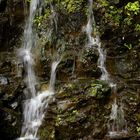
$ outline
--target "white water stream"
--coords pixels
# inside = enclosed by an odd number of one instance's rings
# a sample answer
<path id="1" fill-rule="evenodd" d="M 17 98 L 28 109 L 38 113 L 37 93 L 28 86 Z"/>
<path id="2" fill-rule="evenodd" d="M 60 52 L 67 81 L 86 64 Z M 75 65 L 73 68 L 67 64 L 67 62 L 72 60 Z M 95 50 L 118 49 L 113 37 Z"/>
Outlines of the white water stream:
<path id="1" fill-rule="evenodd" d="M 108 130 L 109 130 L 108 134 L 111 138 L 115 138 L 120 137 L 120 136 L 125 137 L 126 134 L 127 136 L 127 125 L 126 121 L 124 117 L 123 105 L 120 103 L 119 107 L 116 100 L 116 97 L 113 104 L 112 103 L 112 108 L 110 116 L 110 119 L 108 125 Z"/>
<path id="2" fill-rule="evenodd" d="M 113 84 L 108 81 L 110 81 L 109 79 L 109 75 L 106 69 L 105 63 L 106 59 L 106 50 L 105 52 L 101 46 L 101 43 L 99 35 L 97 35 L 96 31 L 93 28 L 93 24 L 95 27 L 95 21 L 92 8 L 93 4 L 93 0 L 89 0 L 89 12 L 88 21 L 86 27 L 86 33 L 88 37 L 88 45 L 89 47 L 96 46 L 97 46 L 98 54 L 99 52 L 98 66 L 101 70 L 102 74 L 100 78 L 102 80 L 106 81 L 110 84 Z M 96 32 L 95 33 L 96 34 L 94 38 L 92 35 L 93 30 Z"/>
<path id="3" fill-rule="evenodd" d="M 24 123 L 22 129 L 21 138 L 18 139 L 21 140 L 39 140 L 38 136 L 37 138 L 37 133 L 39 128 L 42 123 L 42 121 L 44 117 L 46 112 L 47 112 L 46 110 L 51 99 L 52 99 L 55 92 L 54 93 L 54 89 L 56 74 L 56 69 L 60 61 L 54 61 L 52 64 L 51 71 L 51 75 L 49 89 L 45 91 L 39 92 L 38 91 L 37 96 L 34 97 L 25 101 L 24 106 Z"/>
<path id="4" fill-rule="evenodd" d="M 37 136 L 38 130 L 41 124 L 47 109 L 49 102 L 52 98 L 54 94 L 55 90 L 54 89 L 56 74 L 56 69 L 60 61 L 54 61 L 52 64 L 51 71 L 51 75 L 49 89 L 45 91 L 39 92 L 36 91 L 36 86 L 37 82 L 35 73 L 33 67 L 34 63 L 34 57 L 32 53 L 33 46 L 34 48 L 36 44 L 35 41 L 35 37 L 33 31 L 33 22 L 38 6 L 39 8 L 40 0 L 31 0 L 30 7 L 30 13 L 25 27 L 24 34 L 23 47 L 20 49 L 19 54 L 19 55 L 23 62 L 24 66 L 26 72 L 25 81 L 27 87 L 26 96 L 26 100 L 24 101 L 23 108 L 23 124 L 21 133 L 21 137 L 17 139 L 20 140 L 39 140 L 39 137 Z"/>
<path id="5" fill-rule="evenodd" d="M 89 0 L 89 8 L 88 21 L 86 27 L 86 32 L 88 39 L 88 46 L 91 47 L 96 46 L 99 54 L 98 62 L 98 66 L 100 69 L 102 73 L 100 79 L 101 80 L 105 81 L 109 84 L 113 91 L 114 92 L 116 93 L 116 84 L 115 84 L 110 80 L 110 76 L 106 68 L 105 61 L 106 63 L 106 52 L 102 47 L 99 35 L 97 35 L 96 30 L 96 24 L 95 21 L 92 8 L 93 4 L 93 0 Z M 116 137 L 127 133 L 127 125 L 125 120 L 124 117 L 123 105 L 121 103 L 119 107 L 116 100 L 116 96 L 112 105 L 112 109 L 111 111 L 110 118 L 108 126 L 108 129 L 109 137 Z M 94 30 L 95 36 L 94 38 L 92 35 L 93 30 Z M 93 29 L 93 27 L 94 25 L 95 29 Z"/>
<path id="6" fill-rule="evenodd" d="M 23 45 L 21 49 L 19 51 L 19 55 L 21 58 L 24 64 L 25 69 L 26 73 L 25 82 L 28 89 L 29 90 L 26 95 L 28 99 L 30 97 L 35 97 L 36 95 L 36 91 L 35 87 L 37 83 L 36 77 L 35 74 L 33 67 L 34 63 L 35 63 L 34 61 L 34 57 L 31 51 L 32 51 L 31 49 L 35 47 L 36 42 L 34 41 L 36 40 L 33 32 L 33 22 L 36 12 L 38 5 L 39 7 L 40 0 L 31 0 L 30 6 L 30 10 L 28 19 L 25 26 L 24 32 Z"/>

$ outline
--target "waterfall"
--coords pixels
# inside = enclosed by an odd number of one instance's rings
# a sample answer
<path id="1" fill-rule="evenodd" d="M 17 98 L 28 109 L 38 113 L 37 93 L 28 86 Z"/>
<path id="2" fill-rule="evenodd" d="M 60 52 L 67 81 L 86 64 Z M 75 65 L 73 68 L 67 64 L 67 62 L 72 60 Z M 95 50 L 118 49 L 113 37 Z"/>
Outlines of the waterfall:
<path id="1" fill-rule="evenodd" d="M 93 46 L 97 47 L 98 52 L 99 56 L 98 61 L 98 66 L 100 69 L 102 73 L 100 79 L 107 82 L 111 88 L 114 94 L 116 94 L 116 84 L 113 84 L 115 83 L 111 81 L 110 76 L 106 68 L 105 61 L 106 63 L 106 52 L 102 47 L 99 35 L 97 33 L 96 29 L 96 25 L 94 16 L 92 8 L 93 4 L 93 0 L 89 0 L 89 6 L 88 21 L 85 29 L 88 39 L 88 45 L 89 47 L 93 47 Z M 121 135 L 122 136 L 127 133 L 127 125 L 124 116 L 123 106 L 121 102 L 119 106 L 118 107 L 116 96 L 113 102 L 111 112 L 109 121 L 108 128 L 109 137 L 116 137 Z M 94 29 L 94 35 L 96 36 L 92 36 L 92 33 Z M 93 30 L 93 26 L 94 24 L 94 28 Z"/>
<path id="2" fill-rule="evenodd" d="M 37 136 L 38 130 L 41 124 L 46 112 L 49 102 L 52 98 L 54 94 L 55 90 L 54 89 L 56 74 L 56 69 L 60 61 L 61 60 L 52 62 L 51 72 L 50 85 L 48 90 L 44 91 L 37 92 L 35 87 L 37 82 L 33 66 L 35 64 L 34 59 L 34 57 L 32 53 L 32 48 L 35 47 L 36 43 L 35 42 L 35 37 L 33 31 L 33 22 L 38 6 L 39 8 L 40 1 L 38 0 L 32 0 L 30 4 L 30 13 L 25 27 L 24 34 L 23 46 L 19 51 L 19 55 L 23 62 L 26 73 L 25 82 L 27 87 L 26 94 L 26 100 L 24 101 L 23 108 L 23 124 L 21 133 L 21 137 L 17 139 L 20 140 L 39 140 L 39 138 Z"/>
<path id="3" fill-rule="evenodd" d="M 123 106 L 121 102 L 119 106 L 118 105 L 116 99 L 116 97 L 113 104 L 112 103 L 112 108 L 110 116 L 110 119 L 108 125 L 109 133 L 108 131 L 108 136 L 112 138 L 116 138 L 121 136 L 125 137 L 126 134 L 127 136 L 127 124 L 125 119 L 124 116 Z"/>
<path id="4" fill-rule="evenodd" d="M 35 97 L 25 101 L 24 105 L 24 122 L 22 130 L 22 137 L 18 139 L 21 140 L 39 140 L 38 136 L 37 138 L 37 133 L 40 126 L 45 115 L 47 107 L 49 102 L 52 98 L 55 92 L 54 93 L 54 89 L 56 74 L 56 69 L 60 61 L 55 61 L 52 63 L 51 72 L 50 85 L 48 90 L 40 92 L 37 93 L 39 94 Z"/>
<path id="5" fill-rule="evenodd" d="M 56 77 L 56 72 L 55 72 L 57 67 L 60 62 L 61 61 L 55 61 L 52 63 L 51 74 L 50 83 L 49 87 L 49 91 L 54 92 L 55 81 Z"/>
<path id="6" fill-rule="evenodd" d="M 37 7 L 38 5 L 39 7 L 40 0 L 31 0 L 30 6 L 30 10 L 29 15 L 27 22 L 25 26 L 24 32 L 23 45 L 21 49 L 19 51 L 19 55 L 21 58 L 23 62 L 25 68 L 26 74 L 25 82 L 27 87 L 29 91 L 28 91 L 26 96 L 28 97 L 26 98 L 31 97 L 35 97 L 36 95 L 36 91 L 35 86 L 37 83 L 36 76 L 35 78 L 35 73 L 33 68 L 34 62 L 35 64 L 34 59 L 34 57 L 31 51 L 32 48 L 35 47 L 35 37 L 33 31 L 33 21 L 36 13 Z"/>
<path id="7" fill-rule="evenodd" d="M 89 8 L 88 21 L 86 27 L 86 33 L 88 37 L 88 45 L 89 47 L 96 46 L 97 46 L 98 54 L 99 52 L 98 66 L 101 70 L 102 74 L 100 78 L 102 80 L 107 81 L 110 85 L 111 83 L 109 81 L 109 75 L 106 69 L 105 63 L 106 59 L 106 53 L 101 46 L 101 43 L 99 35 L 98 36 L 95 29 L 97 28 L 93 29 L 93 25 L 93 23 L 95 27 L 95 21 L 92 8 L 93 2 L 93 0 L 89 0 Z M 95 34 L 96 34 L 94 38 L 92 35 L 92 33 L 94 29 Z"/>

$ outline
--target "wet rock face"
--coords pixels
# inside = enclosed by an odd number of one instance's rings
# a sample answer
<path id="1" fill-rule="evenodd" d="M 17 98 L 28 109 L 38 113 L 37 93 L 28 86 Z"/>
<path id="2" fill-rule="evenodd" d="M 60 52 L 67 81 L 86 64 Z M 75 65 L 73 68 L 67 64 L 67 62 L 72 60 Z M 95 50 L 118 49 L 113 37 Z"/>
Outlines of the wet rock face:
<path id="1" fill-rule="evenodd" d="M 70 14 L 68 19 L 68 13 L 66 13 L 57 9 L 58 15 L 58 32 L 53 33 L 50 43 L 43 41 L 40 45 L 42 49 L 44 44 L 44 53 L 42 56 L 46 58 L 45 65 L 41 65 L 50 71 L 50 66 L 53 59 L 52 55 L 56 54 L 58 50 L 58 54 L 63 56 L 57 70 L 57 83 L 56 100 L 50 103 L 50 106 L 38 134 L 41 136 L 41 140 L 49 139 L 50 140 L 62 140 L 69 139 L 67 140 L 77 139 L 81 140 L 85 139 L 89 140 L 98 139 L 110 140 L 112 138 L 107 138 L 106 136 L 108 132 L 107 126 L 111 109 L 111 105 L 113 102 L 113 97 L 108 86 L 101 83 L 91 82 L 94 79 L 98 79 L 101 75 L 100 69 L 97 66 L 98 54 L 96 47 L 88 48 L 87 45 L 87 38 L 84 29 L 87 22 L 84 13 L 81 18 L 78 13 Z M 130 29 L 130 33 L 126 32 L 129 28 L 122 29 L 122 27 L 116 25 L 106 21 L 102 20 L 104 18 L 102 15 L 108 12 L 100 4 L 96 4 L 97 3 L 103 2 L 99 0 L 94 3 L 96 6 L 94 10 L 97 27 L 99 30 L 103 48 L 107 50 L 107 57 L 106 66 L 111 78 L 117 85 L 116 95 L 119 103 L 122 103 L 125 116 L 128 126 L 128 134 L 127 138 L 123 137 L 118 137 L 117 139 L 138 140 L 136 129 L 139 121 L 139 90 L 140 92 L 139 84 L 140 76 L 139 69 L 140 65 L 139 61 L 140 57 L 138 40 L 138 36 Z M 120 8 L 126 5 L 128 1 L 108 1 L 110 5 Z M 40 40 L 45 40 L 44 36 L 40 33 Z M 44 76 L 49 78 L 49 73 L 45 72 Z M 42 27 L 46 25 L 44 20 Z M 136 40 L 132 43 L 131 39 Z M 77 17 L 77 21 L 73 20 Z M 130 44 L 133 44 L 132 49 Z"/>
<path id="2" fill-rule="evenodd" d="M 84 28 L 87 22 L 86 14 L 82 12 L 68 13 L 57 7 L 57 13 L 58 17 L 57 22 L 58 22 L 57 31 L 51 30 L 55 28 L 55 24 L 51 22 L 49 27 L 49 20 L 44 20 L 38 29 L 39 37 L 39 43 L 38 48 L 41 52 L 40 57 L 40 68 L 39 73 L 41 81 L 48 81 L 50 76 L 50 69 L 51 63 L 55 58 L 53 57 L 57 54 L 63 57 L 57 69 L 56 100 L 51 102 L 41 127 L 38 133 L 42 140 L 65 140 L 82 139 L 93 140 L 95 139 L 108 140 L 112 139 L 106 137 L 108 131 L 107 126 L 111 109 L 111 105 L 113 102 L 113 92 L 111 92 L 109 87 L 105 84 L 95 82 L 94 80 L 99 78 L 101 76 L 101 72 L 97 65 L 99 56 L 95 46 L 88 48 L 86 35 L 84 31 Z M 124 115 L 126 122 L 127 120 L 129 134 L 127 138 L 121 137 L 115 139 L 126 139 L 128 140 L 135 135 L 137 135 L 136 129 L 138 125 L 139 115 L 139 81 L 140 74 L 139 71 L 139 51 L 138 36 L 128 28 L 122 29 L 122 27 L 111 23 L 110 20 L 105 22 L 106 19 L 102 20 L 104 14 L 110 11 L 110 9 L 104 9 L 99 3 L 104 1 L 98 0 L 94 10 L 96 22 L 99 30 L 103 48 L 107 50 L 107 57 L 106 66 L 111 78 L 117 86 L 117 95 L 118 102 L 123 104 Z M 108 1 L 111 7 L 113 5 L 120 8 L 126 5 L 128 1 Z M 46 38 L 49 28 L 52 32 L 48 41 Z M 132 40 L 135 40 L 131 49 Z M 137 140 L 139 138 L 135 137 L 131 139 Z M 127 30 L 130 30 L 129 35 L 127 31 Z"/>
<path id="3" fill-rule="evenodd" d="M 21 45 L 21 37 L 23 29 L 24 19 L 25 15 L 24 14 L 23 0 L 17 0 L 19 1 L 11 0 L 1 0 L 0 7 L 0 60 L 0 115 L 0 128 L 1 126 L 0 133 L 0 139 L 5 140 L 13 140 L 17 138 L 20 134 L 21 129 L 22 111 L 21 105 L 22 105 L 23 96 L 23 92 L 24 86 L 22 80 L 22 65 L 19 64 L 17 54 L 17 50 Z"/>
<path id="4" fill-rule="evenodd" d="M 19 122 L 20 118 L 19 119 L 16 115 L 15 117 L 13 112 L 13 114 L 8 112 L 10 112 L 10 108 L 8 111 L 7 109 L 7 113 L 4 109 L 4 111 L 0 111 L 1 115 L 1 118 L 0 119 L 3 120 L 0 124 L 0 126 L 2 129 L 0 131 L 0 137 L 4 139 L 5 140 L 11 139 L 12 140 L 16 139 L 20 132 L 19 127 L 20 129 L 21 125 Z"/>
<path id="5" fill-rule="evenodd" d="M 60 84 L 59 86 L 61 87 L 56 95 L 56 101 L 51 103 L 47 114 L 43 124 L 40 129 L 39 134 L 41 136 L 41 140 L 48 139 L 53 139 L 57 140 L 62 139 L 70 139 L 68 140 L 75 139 L 85 138 L 87 139 L 91 138 L 92 139 L 105 137 L 104 136 L 107 129 L 107 125 L 104 123 L 108 121 L 108 117 L 107 117 L 110 113 L 109 107 L 108 104 L 108 98 L 110 95 L 111 90 L 110 89 L 107 84 L 98 82 L 99 81 L 74 81 L 76 82 L 72 82 L 65 84 Z M 47 135 L 43 134 L 45 133 L 49 135 Z M 103 109 L 104 113 L 102 114 Z"/>
<path id="6" fill-rule="evenodd" d="M 135 79 L 133 78 L 139 79 L 139 64 L 140 66 L 139 59 L 139 55 L 140 55 L 137 49 L 133 49 L 128 52 L 118 56 L 117 54 L 117 56 L 113 58 L 114 57 L 109 57 L 107 58 L 108 64 L 112 74 L 115 74 L 119 76 L 117 77 L 121 77 L 125 80 L 126 79 Z M 114 61 L 115 65 L 112 65 L 112 66 L 108 63 L 111 63 L 111 61 Z"/>
<path id="7" fill-rule="evenodd" d="M 16 59 L 17 59 L 14 55 L 14 53 L 2 52 L 0 54 L 0 69 L 1 67 L 0 74 L 0 106 L 1 120 L 0 125 L 2 129 L 0 131 L 0 138 L 2 138 L 5 140 L 11 139 L 10 140 L 17 138 L 17 137 L 20 133 L 21 123 L 21 115 L 22 117 L 21 110 L 21 106 L 23 97 L 23 88 L 22 81 L 21 77 L 18 77 L 17 68 L 18 68 L 17 66 Z"/>
<path id="8" fill-rule="evenodd" d="M 18 46 L 21 40 L 20 39 L 21 35 L 22 35 L 24 19 L 26 12 L 23 11 L 25 11 L 24 2 L 23 0 L 16 1 L 12 0 L 2 0 L 0 4 L 1 8 L 2 6 L 0 13 L 0 27 L 1 25 L 0 32 L 0 49 L 1 51 L 8 50 L 12 50 L 16 47 L 14 46 Z"/>
<path id="9" fill-rule="evenodd" d="M 97 67 L 98 59 L 98 53 L 96 47 L 88 48 L 86 34 L 84 30 L 87 20 L 87 2 L 84 2 L 84 4 L 79 11 L 69 13 L 56 6 L 57 16 L 58 16 L 57 23 L 58 21 L 57 31 L 56 29 L 55 21 L 48 19 L 43 20 L 40 26 L 36 27 L 38 34 L 38 47 L 33 51 L 35 52 L 36 72 L 40 81 L 48 84 L 50 77 L 50 70 L 51 64 L 54 59 L 56 54 L 62 56 L 62 59 L 57 69 L 56 94 L 55 99 L 50 104 L 44 120 L 38 133 L 42 140 L 104 140 L 111 139 L 105 137 L 108 131 L 107 126 L 111 109 L 112 98 L 111 90 L 107 84 L 100 81 L 96 81 L 101 75 L 101 70 Z M 102 7 L 107 3 L 101 3 L 107 1 L 99 0 L 95 0 L 93 6 L 98 30 L 99 30 L 103 48 L 107 50 L 107 57 L 106 66 L 109 73 L 114 82 L 117 84 L 117 90 L 118 102 L 122 102 L 124 107 L 125 119 L 127 122 L 130 135 L 127 139 L 138 140 L 139 138 L 130 138 L 139 133 L 135 130 L 140 122 L 140 113 L 139 109 L 140 103 L 140 60 L 139 33 L 135 33 L 130 26 L 120 26 L 109 19 L 111 15 L 107 17 L 105 16 L 111 11 L 110 6 L 114 6 L 120 8 L 126 5 L 128 1 L 120 1 L 118 0 L 114 1 L 108 0 L 109 6 Z M 16 51 L 21 45 L 21 40 L 20 36 L 24 28 L 23 24 L 26 13 L 23 0 L 2 0 L 0 7 L 0 34 L 0 115 L 0 127 L 2 128 L 0 131 L 0 137 L 9 140 L 15 139 L 20 135 L 22 110 L 21 106 L 23 99 L 23 95 L 24 85 L 22 80 L 23 72 L 23 66 L 17 62 Z M 41 86 L 43 90 L 49 88 Z M 136 16 L 136 22 L 138 19 Z"/>

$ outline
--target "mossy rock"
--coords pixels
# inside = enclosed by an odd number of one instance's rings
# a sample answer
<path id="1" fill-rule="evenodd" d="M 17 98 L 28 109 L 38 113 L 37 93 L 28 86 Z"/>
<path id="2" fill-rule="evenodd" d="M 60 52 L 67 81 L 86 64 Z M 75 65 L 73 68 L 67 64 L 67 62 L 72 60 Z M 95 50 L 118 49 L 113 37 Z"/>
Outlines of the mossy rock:
<path id="1" fill-rule="evenodd" d="M 97 83 L 92 83 L 88 89 L 87 92 L 88 96 L 95 97 L 96 99 L 100 99 L 108 97 L 111 93 L 111 89 L 106 83 L 100 82 L 95 82 Z"/>

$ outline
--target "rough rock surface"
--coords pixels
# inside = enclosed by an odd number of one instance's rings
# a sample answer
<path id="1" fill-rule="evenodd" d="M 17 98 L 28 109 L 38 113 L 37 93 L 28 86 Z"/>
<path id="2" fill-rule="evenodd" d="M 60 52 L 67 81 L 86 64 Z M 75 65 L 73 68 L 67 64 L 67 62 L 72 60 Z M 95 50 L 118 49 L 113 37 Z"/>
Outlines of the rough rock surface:
<path id="1" fill-rule="evenodd" d="M 100 70 L 97 66 L 98 57 L 99 57 L 96 45 L 89 49 L 86 43 L 87 39 L 84 29 L 87 22 L 87 17 L 86 13 L 87 6 L 87 2 L 81 0 L 80 8 L 78 7 L 76 11 L 70 12 L 70 9 L 63 8 L 54 3 L 55 10 L 57 11 L 57 26 L 55 20 L 51 17 L 38 22 L 42 22 L 36 26 L 38 37 L 37 48 L 34 50 L 36 58 L 36 73 L 42 86 L 49 82 L 51 62 L 54 60 L 57 55 L 61 55 L 62 59 L 57 69 L 56 86 L 56 93 L 53 100 L 51 101 L 42 125 L 40 128 L 38 133 L 42 140 L 109 140 L 111 139 L 106 137 L 108 130 L 107 126 L 111 109 L 111 105 L 113 102 L 113 93 L 107 83 L 98 80 L 101 74 Z M 140 66 L 140 45 L 139 41 L 140 33 L 134 30 L 134 24 L 130 25 L 126 25 L 124 19 L 127 18 L 126 11 L 127 10 L 121 11 L 129 1 L 127 0 L 123 1 L 95 0 L 93 6 L 95 18 L 102 42 L 102 47 L 106 50 L 107 54 L 106 66 L 112 80 L 117 86 L 117 98 L 118 102 L 123 104 L 124 113 L 128 128 L 129 135 L 126 137 L 121 137 L 117 139 L 135 140 L 139 140 L 137 129 L 138 125 L 140 122 Z M 24 17 L 27 15 L 26 6 L 23 0 L 2 0 L 0 4 L 0 88 L 0 108 L 1 118 L 0 124 L 1 128 L 0 133 L 0 139 L 7 140 L 12 140 L 16 138 L 20 135 L 22 120 L 22 112 L 21 105 L 24 99 L 24 92 L 25 86 L 23 82 L 24 71 L 21 64 L 17 62 L 17 50 L 21 45 L 21 37 L 24 26 Z M 133 22 L 139 23 L 138 15 L 133 17 Z M 118 23 L 118 19 L 113 17 L 118 17 L 119 11 L 121 12 L 120 16 L 122 22 Z M 114 13 L 111 7 L 112 6 L 118 13 Z M 48 33 L 51 33 L 50 37 Z"/>

